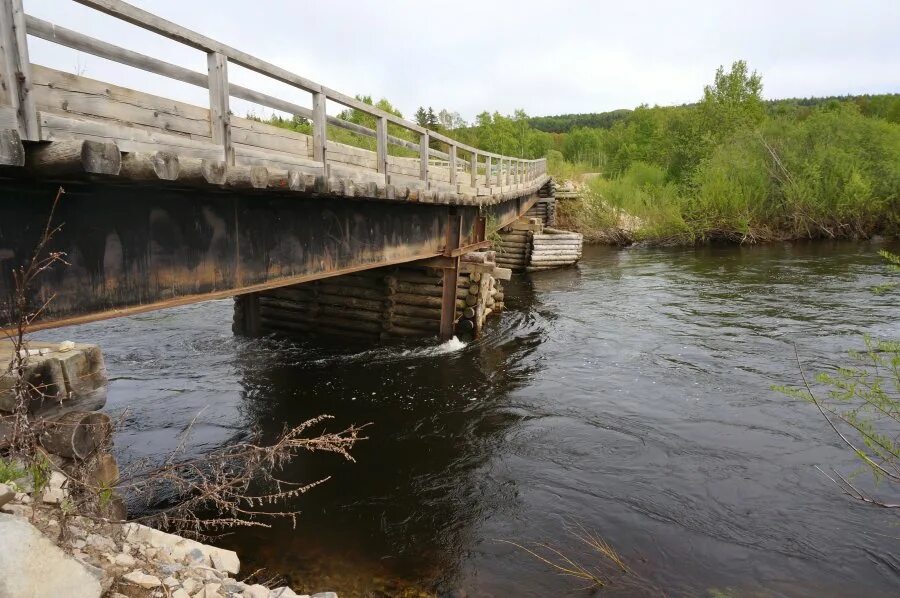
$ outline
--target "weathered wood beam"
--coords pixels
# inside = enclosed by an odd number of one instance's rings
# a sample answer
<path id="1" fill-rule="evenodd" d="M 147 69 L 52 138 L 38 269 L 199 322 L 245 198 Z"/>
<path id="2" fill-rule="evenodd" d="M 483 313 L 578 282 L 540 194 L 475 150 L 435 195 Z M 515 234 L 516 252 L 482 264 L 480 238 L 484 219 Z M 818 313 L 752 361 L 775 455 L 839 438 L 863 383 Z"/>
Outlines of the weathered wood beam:
<path id="1" fill-rule="evenodd" d="M 23 166 L 25 163 L 25 153 L 18 129 L 0 129 L 0 165 L 9 166 Z"/>
<path id="2" fill-rule="evenodd" d="M 326 160 L 327 125 L 326 110 L 326 98 L 323 93 L 319 92 L 313 94 L 313 118 L 312 122 L 313 134 L 313 160 L 325 164 Z"/>
<path id="3" fill-rule="evenodd" d="M 457 185 L 457 145 L 450 145 L 449 150 L 449 173 L 450 183 L 453 187 Z"/>
<path id="4" fill-rule="evenodd" d="M 228 166 L 226 169 L 225 186 L 238 189 L 264 189 L 268 187 L 268 168 L 261 166 Z"/>
<path id="5" fill-rule="evenodd" d="M 180 169 L 178 181 L 193 185 L 202 185 L 206 184 L 218 186 L 224 185 L 226 180 L 226 166 L 224 161 L 218 160 L 212 160 L 186 157 L 179 157 L 179 163 Z"/>
<path id="6" fill-rule="evenodd" d="M 18 130 L 22 139 L 33 141 L 40 141 L 40 130 L 32 90 L 32 83 L 26 31 L 25 16 L 21 0 L 0 0 L 0 74 L 2 78 L 2 87 L 7 91 L 5 101 L 16 110 Z"/>
<path id="7" fill-rule="evenodd" d="M 31 145 L 26 149 L 26 165 L 32 172 L 39 172 L 42 176 L 49 177 L 65 175 L 84 174 L 118 175 L 121 168 L 121 155 L 117 144 L 86 140 L 63 140 L 54 142 Z"/>
<path id="8" fill-rule="evenodd" d="M 376 119 L 376 168 L 377 172 L 387 175 L 388 161 L 387 119 L 380 117 Z"/>
<path id="9" fill-rule="evenodd" d="M 133 152 L 122 155 L 121 163 L 120 176 L 134 180 L 159 180 L 174 181 L 178 179 L 180 174 L 180 166 L 178 157 L 174 154 L 169 152 L 157 152 L 151 153 Z"/>
<path id="10" fill-rule="evenodd" d="M 428 131 L 420 135 L 419 155 L 420 161 L 420 178 L 425 184 L 425 188 L 428 188 L 429 153 L 429 136 Z"/>
<path id="11" fill-rule="evenodd" d="M 235 152 L 232 142 L 230 115 L 229 90 L 227 70 L 227 57 L 223 54 L 216 52 L 211 52 L 207 55 L 210 108 L 210 123 L 213 142 L 223 146 L 226 164 L 235 165 Z"/>

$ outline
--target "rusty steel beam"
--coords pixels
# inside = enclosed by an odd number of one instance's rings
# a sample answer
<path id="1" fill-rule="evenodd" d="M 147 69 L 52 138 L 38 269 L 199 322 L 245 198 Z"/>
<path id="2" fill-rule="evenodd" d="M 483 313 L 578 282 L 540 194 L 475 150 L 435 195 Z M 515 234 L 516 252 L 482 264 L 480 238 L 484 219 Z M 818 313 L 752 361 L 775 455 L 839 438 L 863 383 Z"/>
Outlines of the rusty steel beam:
<path id="1" fill-rule="evenodd" d="M 47 309 L 33 326 L 34 330 L 95 321 L 296 284 L 357 271 L 447 255 L 451 260 L 463 250 L 479 249 L 485 242 L 477 224 L 482 215 L 476 206 L 445 206 L 432 204 L 338 200 L 307 194 L 290 195 L 215 193 L 172 187 L 121 186 L 102 179 L 67 183 L 54 222 L 62 227 L 47 249 L 64 252 L 68 266 L 58 265 L 43 274 L 29 293 L 35 306 L 52 297 Z M 0 180 L 0 317 L 12 290 L 12 269 L 26 262 L 33 253 L 58 185 L 24 178 L 4 178 Z M 535 202 L 537 197 L 513 200 L 490 207 L 501 224 L 515 218 Z M 455 210 L 453 235 L 448 237 L 448 210 Z M 0 329 L 10 324 L 0 321 Z"/>

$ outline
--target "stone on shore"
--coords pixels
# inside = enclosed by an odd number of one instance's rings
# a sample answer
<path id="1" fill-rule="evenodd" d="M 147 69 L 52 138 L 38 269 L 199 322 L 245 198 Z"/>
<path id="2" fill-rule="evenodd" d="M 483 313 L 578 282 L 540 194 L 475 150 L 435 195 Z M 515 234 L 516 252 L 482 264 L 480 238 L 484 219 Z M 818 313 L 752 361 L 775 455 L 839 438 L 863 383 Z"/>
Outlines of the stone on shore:
<path id="1" fill-rule="evenodd" d="M 147 589 L 157 588 L 162 584 L 158 577 L 144 573 L 143 571 L 135 570 L 122 576 L 122 581 L 131 584 Z"/>
<path id="2" fill-rule="evenodd" d="M 233 575 L 239 572 L 240 562 L 236 552 L 211 546 L 135 523 L 125 523 L 124 528 L 125 541 L 134 544 L 142 543 L 168 553 L 175 561 L 184 562 L 199 562 L 205 565 L 210 565 L 220 571 Z"/>
<path id="3" fill-rule="evenodd" d="M 8 485 L 4 484 L 0 484 L 0 507 L 2 507 L 12 500 L 16 497 L 16 492 L 9 487 Z"/>
<path id="4" fill-rule="evenodd" d="M 269 598 L 270 594 L 269 589 L 262 585 L 258 584 L 254 584 L 244 589 L 242 598 Z"/>
<path id="5" fill-rule="evenodd" d="M 3 541 L 3 548 L 0 552 L 0 596 L 65 596 L 69 598 L 99 598 L 102 590 L 99 581 L 80 563 L 66 554 L 28 521 L 11 515 L 0 514 L 0 537 Z"/>

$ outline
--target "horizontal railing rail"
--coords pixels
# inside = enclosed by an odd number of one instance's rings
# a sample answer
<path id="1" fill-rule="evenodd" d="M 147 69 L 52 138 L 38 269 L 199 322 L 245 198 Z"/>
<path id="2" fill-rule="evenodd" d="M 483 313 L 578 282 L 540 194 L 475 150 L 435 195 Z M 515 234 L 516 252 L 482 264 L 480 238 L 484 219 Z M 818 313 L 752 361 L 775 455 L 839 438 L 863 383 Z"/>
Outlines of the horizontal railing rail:
<path id="1" fill-rule="evenodd" d="M 418 153 L 419 168 L 418 177 L 428 185 L 434 157 L 446 163 L 450 185 L 466 183 L 462 178 L 470 177 L 472 187 L 479 187 L 479 171 L 487 187 L 526 183 L 546 175 L 546 159 L 526 159 L 489 152 L 465 144 L 373 106 L 119 0 L 72 0 L 78 3 L 203 52 L 207 54 L 207 73 L 202 73 L 96 39 L 78 32 L 26 14 L 20 0 L 0 0 L 0 40 L 4 53 L 2 67 L 8 97 L 0 100 L 13 108 L 17 126 L 24 139 L 40 140 L 40 130 L 31 87 L 26 34 L 105 59 L 206 89 L 209 93 L 209 117 L 212 142 L 222 148 L 226 164 L 234 165 L 235 160 L 230 103 L 232 97 L 307 119 L 311 127 L 312 160 L 328 169 L 328 126 L 334 126 L 375 140 L 376 170 L 388 177 L 390 164 L 388 144 Z M 228 77 L 228 63 L 235 64 L 310 94 L 312 109 L 233 83 Z M 375 117 L 375 129 L 326 114 L 327 101 Z M 389 124 L 418 135 L 418 142 L 388 133 Z M 447 153 L 431 147 L 433 140 L 447 145 Z"/>

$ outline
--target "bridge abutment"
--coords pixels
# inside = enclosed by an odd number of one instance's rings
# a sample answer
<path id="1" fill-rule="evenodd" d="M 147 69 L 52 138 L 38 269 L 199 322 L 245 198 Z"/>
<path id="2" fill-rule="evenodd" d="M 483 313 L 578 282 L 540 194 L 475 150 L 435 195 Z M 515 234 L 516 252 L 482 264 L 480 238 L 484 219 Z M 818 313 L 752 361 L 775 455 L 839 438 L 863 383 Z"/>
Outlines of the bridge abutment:
<path id="1" fill-rule="evenodd" d="M 539 198 L 523 216 L 499 231 L 494 244 L 497 254 L 497 263 L 519 272 L 530 272 L 557 268 L 575 264 L 582 256 L 583 234 L 555 228 L 556 216 L 555 184 L 551 179 L 537 191 Z"/>
<path id="2" fill-rule="evenodd" d="M 409 264 L 374 269 L 235 297 L 233 328 L 235 334 L 252 337 L 269 334 L 289 336 L 333 336 L 354 338 L 365 341 L 384 341 L 437 336 L 440 332 L 444 286 L 444 269 L 430 265 Z M 489 315 L 499 313 L 503 304 L 501 281 L 510 279 L 511 271 L 496 265 L 493 252 L 472 252 L 461 257 L 454 287 L 453 314 L 454 331 L 479 335 Z"/>

